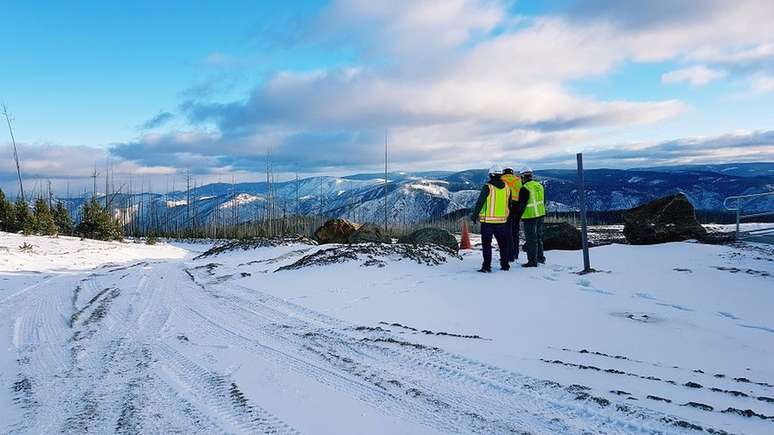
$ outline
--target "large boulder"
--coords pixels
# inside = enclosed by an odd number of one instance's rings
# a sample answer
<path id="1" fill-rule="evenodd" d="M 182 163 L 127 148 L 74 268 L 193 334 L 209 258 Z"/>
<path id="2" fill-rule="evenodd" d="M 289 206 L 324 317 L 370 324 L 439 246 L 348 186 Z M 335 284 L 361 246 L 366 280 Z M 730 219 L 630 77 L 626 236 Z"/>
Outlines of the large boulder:
<path id="1" fill-rule="evenodd" d="M 350 237 L 358 230 L 359 226 L 345 219 L 332 219 L 327 221 L 314 232 L 314 237 L 320 244 L 339 243 L 349 243 Z"/>
<path id="2" fill-rule="evenodd" d="M 635 245 L 646 245 L 693 239 L 703 240 L 707 234 L 706 230 L 700 225 L 696 219 L 694 207 L 683 193 L 679 193 L 667 197 L 661 198 L 632 209 L 623 212 L 624 226 L 624 235 L 629 243 Z"/>
<path id="3" fill-rule="evenodd" d="M 557 223 L 544 223 L 544 235 L 543 242 L 544 250 L 578 250 L 582 248 L 581 231 L 574 226 L 566 222 L 561 222 Z"/>
<path id="4" fill-rule="evenodd" d="M 392 243 L 390 237 L 385 234 L 380 226 L 369 224 L 364 224 L 358 228 L 355 232 L 350 235 L 348 239 L 349 243 L 385 243 L 387 244 Z"/>
<path id="5" fill-rule="evenodd" d="M 451 233 L 443 229 L 430 227 L 420 229 L 400 238 L 398 242 L 401 243 L 417 245 L 423 245 L 432 244 L 446 247 L 456 252 L 459 250 L 459 245 L 455 236 Z"/>

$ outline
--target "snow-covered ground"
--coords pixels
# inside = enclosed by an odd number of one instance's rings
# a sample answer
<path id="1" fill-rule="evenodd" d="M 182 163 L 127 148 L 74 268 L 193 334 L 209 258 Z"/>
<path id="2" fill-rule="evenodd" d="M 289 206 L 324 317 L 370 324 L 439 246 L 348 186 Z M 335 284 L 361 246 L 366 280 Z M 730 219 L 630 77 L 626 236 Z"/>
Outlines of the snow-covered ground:
<path id="1" fill-rule="evenodd" d="M 751 231 L 774 228 L 774 223 L 740 223 L 740 231 L 743 232 Z M 705 224 L 704 227 L 711 231 L 726 232 L 733 232 L 737 229 L 735 224 Z"/>
<path id="2" fill-rule="evenodd" d="M 196 259 L 204 245 L 109 243 L 0 234 L 0 358 L 0 433 L 172 433 L 484 433 L 694 433 L 716 431 L 765 434 L 774 432 L 774 249 L 766 245 L 715 246 L 687 243 L 641 246 L 610 245 L 591 249 L 591 260 L 600 273 L 578 276 L 580 253 L 551 251 L 546 266 L 483 275 L 476 273 L 481 254 L 473 250 L 434 267 L 395 257 L 362 256 L 342 263 L 277 271 L 303 257 L 329 248 L 298 244 L 242 250 Z M 23 243 L 32 244 L 32 252 L 19 250 Z"/>

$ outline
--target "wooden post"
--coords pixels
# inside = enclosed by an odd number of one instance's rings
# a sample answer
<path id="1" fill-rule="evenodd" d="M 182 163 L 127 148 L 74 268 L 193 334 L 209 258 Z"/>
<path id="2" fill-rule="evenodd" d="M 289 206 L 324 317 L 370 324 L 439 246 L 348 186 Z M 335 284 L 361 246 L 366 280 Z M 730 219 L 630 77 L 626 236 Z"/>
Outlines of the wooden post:
<path id="1" fill-rule="evenodd" d="M 583 258 L 584 266 L 583 273 L 588 273 L 592 271 L 590 264 L 587 230 L 586 201 L 582 153 L 576 154 L 577 160 L 577 168 L 578 174 L 577 179 L 580 205 L 581 225 L 581 235 L 583 254 Z"/>

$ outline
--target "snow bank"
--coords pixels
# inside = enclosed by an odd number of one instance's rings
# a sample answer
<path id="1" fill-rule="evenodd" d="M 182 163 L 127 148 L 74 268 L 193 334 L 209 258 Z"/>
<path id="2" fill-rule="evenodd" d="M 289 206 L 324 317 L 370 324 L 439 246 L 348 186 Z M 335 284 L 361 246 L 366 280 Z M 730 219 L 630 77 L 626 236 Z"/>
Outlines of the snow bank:
<path id="1" fill-rule="evenodd" d="M 0 232 L 0 274 L 22 271 L 50 272 L 61 271 L 81 271 L 91 269 L 108 264 L 118 264 L 147 259 L 161 259 L 168 260 L 184 258 L 189 252 L 185 249 L 162 243 L 151 246 L 139 243 L 121 242 L 106 242 L 91 240 L 80 240 L 79 238 L 62 236 L 58 237 L 25 236 L 18 234 Z M 20 247 L 25 244 L 30 245 L 32 249 L 23 251 Z"/>

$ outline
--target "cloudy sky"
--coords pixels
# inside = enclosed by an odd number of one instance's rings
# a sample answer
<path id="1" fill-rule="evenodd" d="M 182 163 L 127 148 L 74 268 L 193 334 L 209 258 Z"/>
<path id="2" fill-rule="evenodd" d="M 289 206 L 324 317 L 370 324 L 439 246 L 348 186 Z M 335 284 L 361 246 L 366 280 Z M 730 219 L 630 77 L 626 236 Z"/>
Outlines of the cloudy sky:
<path id="1" fill-rule="evenodd" d="M 382 165 L 385 128 L 389 131 L 391 168 L 398 170 L 464 169 L 502 161 L 541 167 L 568 166 L 578 151 L 585 152 L 589 167 L 627 167 L 664 164 L 774 160 L 774 2 L 767 0 L 422 0 L 200 1 L 86 1 L 6 2 L 2 4 L 0 97 L 12 114 L 24 175 L 30 185 L 45 179 L 82 189 L 96 163 L 101 172 L 109 159 L 117 178 L 144 179 L 162 189 L 189 169 L 200 182 L 260 179 L 269 152 L 277 173 L 338 174 L 376 170 Z M 5 129 L 0 136 L 0 187 L 15 193 L 10 137 Z"/>

